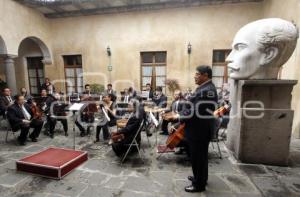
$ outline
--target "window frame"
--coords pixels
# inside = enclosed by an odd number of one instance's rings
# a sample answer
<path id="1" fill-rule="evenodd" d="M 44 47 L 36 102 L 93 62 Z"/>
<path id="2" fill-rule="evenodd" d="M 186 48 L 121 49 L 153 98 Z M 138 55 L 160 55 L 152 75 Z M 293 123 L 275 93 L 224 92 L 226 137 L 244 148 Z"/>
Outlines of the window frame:
<path id="1" fill-rule="evenodd" d="M 146 77 L 152 77 L 152 72 L 150 76 L 144 75 L 143 74 L 143 67 L 151 67 L 151 69 L 161 66 L 161 67 L 165 67 L 165 74 L 163 75 L 157 75 L 157 73 L 154 74 L 156 74 L 155 77 L 164 77 L 165 81 L 167 78 L 167 51 L 144 51 L 140 52 L 140 88 L 142 90 L 144 90 L 146 86 L 143 85 L 143 78 Z M 152 62 L 150 63 L 144 63 L 143 60 L 143 54 L 144 54 L 147 53 L 152 54 Z M 165 57 L 165 62 L 156 62 L 156 54 L 158 54 L 159 53 L 164 53 Z M 164 86 L 160 86 L 163 88 L 164 92 L 166 92 L 166 84 L 162 85 Z"/>
<path id="2" fill-rule="evenodd" d="M 66 82 L 65 83 L 65 87 L 66 93 L 67 95 L 71 95 L 73 93 L 80 93 L 79 90 L 79 88 L 80 86 L 83 91 L 83 78 L 81 75 L 82 80 L 82 84 L 80 85 L 78 85 L 78 80 L 79 76 L 77 74 L 76 70 L 79 69 L 83 70 L 82 61 L 82 55 L 78 54 L 76 55 L 63 55 L 64 67 L 64 74 Z M 68 77 L 66 71 L 68 69 L 72 69 L 74 76 L 75 77 Z M 67 80 L 70 78 L 74 79 L 75 83 L 73 86 L 69 86 L 67 82 Z M 65 58 L 73 58 L 73 64 L 67 64 L 67 61 L 69 61 Z M 81 64 L 76 64 L 77 60 L 77 58 L 81 58 Z M 74 90 L 73 92 L 69 92 L 68 89 L 70 87 L 74 88 Z"/>

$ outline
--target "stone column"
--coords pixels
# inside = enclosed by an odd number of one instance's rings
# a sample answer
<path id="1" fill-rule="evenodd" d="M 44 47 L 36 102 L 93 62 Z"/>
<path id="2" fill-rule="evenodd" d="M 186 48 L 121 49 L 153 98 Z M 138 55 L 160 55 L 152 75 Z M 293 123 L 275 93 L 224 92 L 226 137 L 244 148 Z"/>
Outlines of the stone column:
<path id="1" fill-rule="evenodd" d="M 17 93 L 16 79 L 15 72 L 15 67 L 13 58 L 10 56 L 8 56 L 4 61 L 5 69 L 6 81 L 8 86 L 11 90 L 12 91 L 12 95 L 18 94 Z"/>

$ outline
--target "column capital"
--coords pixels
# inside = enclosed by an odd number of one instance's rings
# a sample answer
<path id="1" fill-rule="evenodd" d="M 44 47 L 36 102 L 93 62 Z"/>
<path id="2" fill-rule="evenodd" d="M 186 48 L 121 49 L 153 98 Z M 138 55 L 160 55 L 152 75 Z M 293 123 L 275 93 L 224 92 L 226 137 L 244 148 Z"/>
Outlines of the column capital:
<path id="1" fill-rule="evenodd" d="M 3 57 L 5 61 L 8 60 L 14 60 L 12 59 L 19 57 L 16 55 L 7 54 L 3 56 Z"/>

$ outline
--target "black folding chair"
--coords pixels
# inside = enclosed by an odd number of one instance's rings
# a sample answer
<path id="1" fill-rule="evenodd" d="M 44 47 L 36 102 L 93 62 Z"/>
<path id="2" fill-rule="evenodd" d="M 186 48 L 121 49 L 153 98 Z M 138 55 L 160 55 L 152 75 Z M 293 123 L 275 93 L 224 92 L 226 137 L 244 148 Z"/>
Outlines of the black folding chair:
<path id="1" fill-rule="evenodd" d="M 139 145 L 137 141 L 137 137 L 141 132 L 143 128 L 144 124 L 144 119 L 143 119 L 135 135 L 134 136 L 134 137 L 130 144 L 125 144 L 123 145 L 128 146 L 128 148 L 121 161 L 121 164 L 123 164 L 123 163 L 127 157 L 132 147 L 136 147 L 138 151 L 139 155 L 139 156 L 143 162 L 144 164 L 144 161 L 142 157 L 141 152 Z"/>

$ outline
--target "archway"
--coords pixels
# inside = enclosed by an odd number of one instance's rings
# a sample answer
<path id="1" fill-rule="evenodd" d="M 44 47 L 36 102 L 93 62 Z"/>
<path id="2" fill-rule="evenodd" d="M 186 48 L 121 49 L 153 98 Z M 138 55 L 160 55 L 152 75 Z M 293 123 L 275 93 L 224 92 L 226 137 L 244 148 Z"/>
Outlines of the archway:
<path id="1" fill-rule="evenodd" d="M 0 35 L 0 55 L 4 55 L 7 54 L 7 49 L 4 41 Z"/>
<path id="2" fill-rule="evenodd" d="M 32 36 L 30 37 L 28 37 L 22 40 L 20 44 L 19 49 L 20 51 L 20 47 L 24 41 L 29 40 L 33 41 L 34 43 L 38 45 L 43 55 L 43 63 L 47 65 L 48 64 L 52 64 L 52 60 L 50 51 L 49 49 L 44 42 L 40 39 L 36 37 Z"/>
<path id="3" fill-rule="evenodd" d="M 6 82 L 5 84 L 6 78 L 5 69 L 4 60 L 5 55 L 6 57 L 7 51 L 6 45 L 2 37 L 0 35 L 0 92 L 5 86 L 6 88 Z"/>
<path id="4" fill-rule="evenodd" d="M 20 44 L 18 50 L 18 57 L 16 60 L 16 68 L 18 68 L 18 72 L 16 74 L 18 79 L 17 84 L 17 88 L 26 87 L 32 95 L 36 95 L 40 93 L 41 86 L 44 81 L 45 76 L 44 65 L 47 64 L 52 64 L 51 56 L 50 51 L 43 41 L 36 37 L 28 37 L 23 39 Z"/>

